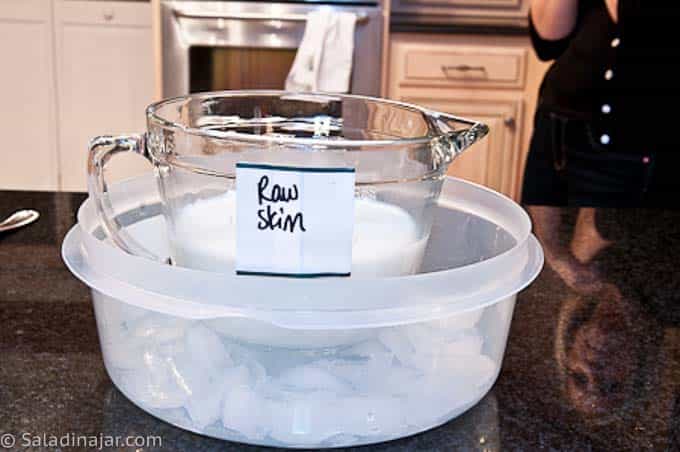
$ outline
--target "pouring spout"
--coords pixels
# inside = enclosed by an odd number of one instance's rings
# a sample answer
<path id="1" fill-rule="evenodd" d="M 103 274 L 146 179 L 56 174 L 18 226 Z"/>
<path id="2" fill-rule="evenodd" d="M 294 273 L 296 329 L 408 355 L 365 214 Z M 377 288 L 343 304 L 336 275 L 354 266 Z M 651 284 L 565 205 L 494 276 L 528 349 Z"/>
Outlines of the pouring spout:
<path id="1" fill-rule="evenodd" d="M 483 123 L 443 113 L 433 112 L 431 116 L 435 126 L 441 132 L 441 139 L 445 149 L 449 161 L 454 159 L 473 144 L 485 137 L 489 131 L 489 127 Z"/>

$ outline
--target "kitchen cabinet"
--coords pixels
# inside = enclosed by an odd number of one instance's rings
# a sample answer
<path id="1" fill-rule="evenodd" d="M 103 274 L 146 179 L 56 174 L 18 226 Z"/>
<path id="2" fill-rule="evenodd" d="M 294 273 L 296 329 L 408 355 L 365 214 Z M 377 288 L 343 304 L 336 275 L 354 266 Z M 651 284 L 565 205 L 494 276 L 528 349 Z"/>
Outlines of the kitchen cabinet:
<path id="1" fill-rule="evenodd" d="M 60 189 L 77 191 L 86 190 L 86 171 L 87 143 L 93 136 L 139 132 L 145 129 L 144 108 L 154 100 L 153 52 L 150 4 L 141 2 L 56 1 L 54 11 L 58 92 Z M 150 170 L 150 165 L 137 155 L 119 155 L 110 162 L 112 180 Z"/>
<path id="2" fill-rule="evenodd" d="M 0 189 L 21 189 L 30 188 L 42 190 L 56 189 L 58 182 L 57 157 L 56 151 L 55 88 L 53 53 L 53 35 L 50 3 L 43 0 L 2 0 L 0 4 L 0 56 L 2 63 L 0 74 L 0 97 L 2 104 L 0 108 L 0 150 L 2 157 L 0 168 Z"/>
<path id="3" fill-rule="evenodd" d="M 390 47 L 388 94 L 391 98 L 425 106 L 437 110 L 480 121 L 489 125 L 490 133 L 485 139 L 473 146 L 452 163 L 448 173 L 486 186 L 519 200 L 527 144 L 531 133 L 533 113 L 540 81 L 546 67 L 533 56 L 528 37 L 514 36 L 443 35 L 400 33 L 392 36 Z"/>

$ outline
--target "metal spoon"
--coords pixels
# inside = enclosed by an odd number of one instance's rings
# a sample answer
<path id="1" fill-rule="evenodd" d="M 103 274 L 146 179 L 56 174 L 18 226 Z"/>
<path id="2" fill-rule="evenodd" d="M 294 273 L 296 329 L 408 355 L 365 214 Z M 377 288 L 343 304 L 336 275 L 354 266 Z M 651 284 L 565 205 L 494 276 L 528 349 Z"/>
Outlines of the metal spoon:
<path id="1" fill-rule="evenodd" d="M 0 223 L 0 232 L 3 232 L 15 229 L 29 224 L 35 221 L 39 218 L 40 214 L 36 211 L 31 209 L 26 209 L 17 211 L 8 217 Z"/>

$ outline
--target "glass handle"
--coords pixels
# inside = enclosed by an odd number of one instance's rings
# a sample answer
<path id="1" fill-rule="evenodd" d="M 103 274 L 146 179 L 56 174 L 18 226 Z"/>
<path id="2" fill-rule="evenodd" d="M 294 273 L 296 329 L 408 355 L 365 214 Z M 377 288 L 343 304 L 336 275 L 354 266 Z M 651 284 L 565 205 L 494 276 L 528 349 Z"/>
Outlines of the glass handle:
<path id="1" fill-rule="evenodd" d="M 102 136 L 92 139 L 89 144 L 88 169 L 88 184 L 89 194 L 95 204 L 96 210 L 105 231 L 108 236 L 116 246 L 127 253 L 155 260 L 163 260 L 143 246 L 128 234 L 116 219 L 104 173 L 106 165 L 114 155 L 124 152 L 130 152 L 139 154 L 152 162 L 150 155 L 147 150 L 145 134 L 135 134 L 133 135 L 109 136 Z"/>

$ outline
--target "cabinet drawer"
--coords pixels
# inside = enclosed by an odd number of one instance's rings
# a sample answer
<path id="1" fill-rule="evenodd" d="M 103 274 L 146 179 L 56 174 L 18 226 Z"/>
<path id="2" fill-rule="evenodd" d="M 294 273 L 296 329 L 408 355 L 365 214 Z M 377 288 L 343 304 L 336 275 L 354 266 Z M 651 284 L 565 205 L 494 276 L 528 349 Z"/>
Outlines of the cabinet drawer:
<path id="1" fill-rule="evenodd" d="M 101 24 L 116 26 L 149 27 L 151 23 L 151 8 L 149 3 L 143 2 L 117 1 L 94 1 L 72 0 L 62 0 L 59 6 L 62 12 L 63 22 L 66 24 L 92 25 Z"/>
<path id="2" fill-rule="evenodd" d="M 468 86 L 479 85 L 484 86 L 523 87 L 526 61 L 526 51 L 519 49 L 507 49 L 495 52 L 477 48 L 448 51 L 437 51 L 413 50 L 406 53 L 405 63 L 404 82 L 435 82 L 447 85 L 458 86 Z"/>

